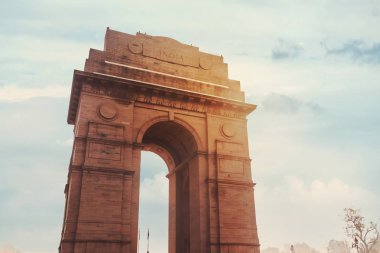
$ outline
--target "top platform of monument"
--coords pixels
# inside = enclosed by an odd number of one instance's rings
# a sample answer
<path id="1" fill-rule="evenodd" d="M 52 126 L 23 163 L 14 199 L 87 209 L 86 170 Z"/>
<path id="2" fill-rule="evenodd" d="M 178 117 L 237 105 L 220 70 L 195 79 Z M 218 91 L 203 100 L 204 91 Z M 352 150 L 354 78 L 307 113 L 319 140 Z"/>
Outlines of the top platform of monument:
<path id="1" fill-rule="evenodd" d="M 105 36 L 104 51 L 91 49 L 85 67 L 85 73 L 90 73 L 105 77 L 122 79 L 126 81 L 137 81 L 147 84 L 172 88 L 177 90 L 215 96 L 225 99 L 244 103 L 244 94 L 240 89 L 240 82 L 234 80 L 228 79 L 228 67 L 221 56 L 214 55 L 199 51 L 199 48 L 191 45 L 187 45 L 170 38 L 158 36 L 153 36 L 141 33 L 133 35 L 112 30 L 108 28 Z M 78 70 L 75 74 L 80 74 Z"/>

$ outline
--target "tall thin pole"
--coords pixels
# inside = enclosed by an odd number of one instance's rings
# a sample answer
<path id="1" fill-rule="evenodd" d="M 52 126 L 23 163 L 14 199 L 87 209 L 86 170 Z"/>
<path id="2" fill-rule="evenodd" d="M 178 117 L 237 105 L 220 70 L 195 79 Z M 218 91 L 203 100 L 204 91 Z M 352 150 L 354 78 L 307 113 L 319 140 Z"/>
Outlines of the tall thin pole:
<path id="1" fill-rule="evenodd" d="M 149 229 L 148 227 L 147 241 L 147 253 L 149 253 Z"/>
<path id="2" fill-rule="evenodd" d="M 140 229 L 138 232 L 138 253 L 139 253 L 139 249 L 140 237 Z"/>

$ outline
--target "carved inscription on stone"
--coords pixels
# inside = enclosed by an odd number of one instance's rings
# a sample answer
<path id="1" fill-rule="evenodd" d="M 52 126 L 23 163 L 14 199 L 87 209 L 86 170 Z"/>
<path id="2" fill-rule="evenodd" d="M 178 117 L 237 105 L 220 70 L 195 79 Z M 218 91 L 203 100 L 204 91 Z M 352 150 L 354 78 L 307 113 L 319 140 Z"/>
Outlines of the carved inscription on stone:
<path id="1" fill-rule="evenodd" d="M 132 41 L 127 45 L 130 51 L 135 54 L 141 54 L 147 57 L 153 58 L 164 61 L 168 62 L 182 65 L 195 67 L 199 67 L 199 58 L 197 50 L 195 48 L 193 49 L 190 48 L 185 51 L 179 49 L 169 48 L 159 44 L 144 43 L 140 41 L 134 40 L 136 41 Z"/>
<path id="2" fill-rule="evenodd" d="M 236 143 L 230 142 L 220 141 L 216 141 L 216 147 L 218 154 L 237 155 L 243 156 L 244 148 L 243 144 Z"/>
<path id="3" fill-rule="evenodd" d="M 90 84 L 84 83 L 82 87 L 82 91 L 98 95 L 108 96 L 110 97 L 123 99 L 124 100 L 128 103 L 135 100 L 136 94 L 127 89 L 118 87 L 107 87 L 103 85 L 97 84 Z"/>
<path id="4" fill-rule="evenodd" d="M 238 111 L 229 110 L 217 108 L 209 108 L 207 111 L 208 113 L 225 117 L 234 118 L 239 118 L 244 119 L 246 115 Z"/>
<path id="5" fill-rule="evenodd" d="M 183 100 L 179 100 L 162 96 L 152 95 L 146 95 L 142 94 L 138 96 L 137 96 L 136 100 L 140 102 L 158 105 L 174 108 L 192 111 L 199 112 L 206 112 L 207 110 L 205 104 L 205 102 L 194 102 Z"/>
<path id="6" fill-rule="evenodd" d="M 109 144 L 97 142 L 90 142 L 89 146 L 90 146 L 89 158 L 101 159 L 105 159 L 109 160 L 120 161 L 121 159 L 121 145 L 113 144 Z"/>
<path id="7" fill-rule="evenodd" d="M 163 95 L 156 95 L 140 93 L 136 93 L 130 90 L 106 87 L 101 85 L 95 85 L 83 84 L 82 90 L 89 93 L 123 99 L 129 103 L 133 101 L 164 106 L 179 109 L 203 113 L 208 113 L 225 117 L 234 118 L 245 119 L 245 113 L 240 112 L 237 110 L 222 109 L 218 106 L 213 106 L 209 105 L 206 101 L 202 102 L 195 102 L 184 100 L 179 100 L 174 98 L 170 98 Z"/>
<path id="8" fill-rule="evenodd" d="M 220 158 L 219 161 L 219 168 L 220 172 L 224 173 L 239 174 L 244 175 L 244 161 L 240 160 L 237 160 Z"/>
<path id="9" fill-rule="evenodd" d="M 122 126 L 103 124 L 91 122 L 89 124 L 89 137 L 118 140 L 123 140 L 124 132 L 124 127 Z"/>
<path id="10" fill-rule="evenodd" d="M 136 101 L 152 104 L 159 105 L 179 109 L 191 111 L 204 113 L 208 113 L 225 117 L 235 118 L 239 118 L 244 119 L 246 114 L 240 112 L 226 109 L 221 109 L 216 106 L 207 105 L 206 101 L 202 102 L 195 102 L 184 100 L 179 100 L 172 98 L 168 98 L 163 96 L 151 95 L 147 95 L 141 94 L 136 97 Z"/>
<path id="11" fill-rule="evenodd" d="M 189 64 L 185 64 L 185 59 L 184 55 L 180 52 L 176 50 L 165 48 L 157 48 L 150 46 L 148 45 L 150 44 L 145 44 L 144 47 L 143 51 L 143 55 L 146 56 L 173 63 L 184 65 L 188 65 Z"/>

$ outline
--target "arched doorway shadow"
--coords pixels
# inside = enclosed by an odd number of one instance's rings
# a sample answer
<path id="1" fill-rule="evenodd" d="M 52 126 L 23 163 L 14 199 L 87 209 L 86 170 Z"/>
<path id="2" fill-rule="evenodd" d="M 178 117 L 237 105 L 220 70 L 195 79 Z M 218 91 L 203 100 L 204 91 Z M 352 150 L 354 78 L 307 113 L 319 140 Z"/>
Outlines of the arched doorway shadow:
<path id="1" fill-rule="evenodd" d="M 191 172 L 192 167 L 197 167 L 197 164 L 192 162 L 196 155 L 198 148 L 197 143 L 193 135 L 185 126 L 173 121 L 160 121 L 152 123 L 148 128 L 144 129 L 141 141 L 144 150 L 153 152 L 160 156 L 166 162 L 168 169 L 167 177 L 169 180 L 169 233 L 168 240 L 169 252 L 190 252 L 190 232 L 192 225 L 190 221 L 191 217 L 191 209 L 190 184 L 192 183 Z"/>

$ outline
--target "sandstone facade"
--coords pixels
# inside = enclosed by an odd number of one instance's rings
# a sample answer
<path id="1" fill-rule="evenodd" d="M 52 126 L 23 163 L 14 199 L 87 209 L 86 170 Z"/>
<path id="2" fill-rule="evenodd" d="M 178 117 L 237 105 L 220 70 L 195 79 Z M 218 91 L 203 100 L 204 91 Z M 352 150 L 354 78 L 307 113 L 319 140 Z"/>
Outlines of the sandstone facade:
<path id="1" fill-rule="evenodd" d="M 196 47 L 184 44 L 169 38 L 141 34 L 131 35 L 107 29 L 104 50 L 91 49 L 83 71 L 75 70 L 73 80 L 68 117 L 68 123 L 74 125 L 74 142 L 66 189 L 66 204 L 60 249 L 60 253 L 137 253 L 140 174 L 140 154 L 142 150 L 149 150 L 161 156 L 168 166 L 169 194 L 169 252 L 216 253 L 234 252 L 239 253 L 259 253 L 259 244 L 257 232 L 252 179 L 248 145 L 246 116 L 255 109 L 255 105 L 246 103 L 238 81 L 228 79 L 227 65 L 221 57 L 202 52 Z"/>

